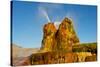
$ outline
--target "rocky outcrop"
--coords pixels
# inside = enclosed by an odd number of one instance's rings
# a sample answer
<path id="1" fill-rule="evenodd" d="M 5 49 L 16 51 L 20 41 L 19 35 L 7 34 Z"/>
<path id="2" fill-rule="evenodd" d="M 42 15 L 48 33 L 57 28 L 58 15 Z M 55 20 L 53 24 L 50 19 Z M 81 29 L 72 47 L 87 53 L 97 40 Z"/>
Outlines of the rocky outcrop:
<path id="1" fill-rule="evenodd" d="M 58 28 L 57 30 L 54 24 L 55 23 L 48 23 L 44 25 L 43 30 L 43 36 L 42 45 L 40 51 L 41 52 L 43 53 L 39 53 L 31 55 L 31 61 L 33 65 L 36 64 L 45 64 L 60 63 L 64 63 L 77 62 L 78 60 L 78 55 L 72 52 L 72 46 L 78 44 L 79 46 L 79 40 L 76 34 L 71 20 L 67 18 L 65 18 L 61 23 Z"/>
<path id="2" fill-rule="evenodd" d="M 41 49 L 43 51 L 47 51 L 45 52 L 50 51 L 58 51 L 58 50 L 62 51 L 66 51 L 71 52 L 72 50 L 72 45 L 74 45 L 79 44 L 79 40 L 76 34 L 71 20 L 67 18 L 66 18 L 60 23 L 62 24 L 60 24 L 58 29 L 56 29 L 55 25 L 52 23 L 45 24 L 43 30 L 43 37 Z"/>
<path id="3" fill-rule="evenodd" d="M 73 27 L 72 21 L 70 19 L 66 18 L 65 18 L 59 26 L 58 30 L 56 34 L 58 35 L 56 35 L 57 37 L 57 45 L 59 48 L 61 50 L 69 52 L 72 51 L 72 46 L 79 43 L 79 41 L 78 37 L 77 37 Z"/>
<path id="4" fill-rule="evenodd" d="M 55 35 L 57 30 L 56 29 L 56 28 L 53 23 L 47 23 L 49 24 L 45 24 L 43 30 L 43 38 L 42 42 L 41 51 L 47 51 L 45 52 L 57 50 L 56 49 L 57 46 L 55 45 L 57 44 L 56 39 L 56 35 Z"/>

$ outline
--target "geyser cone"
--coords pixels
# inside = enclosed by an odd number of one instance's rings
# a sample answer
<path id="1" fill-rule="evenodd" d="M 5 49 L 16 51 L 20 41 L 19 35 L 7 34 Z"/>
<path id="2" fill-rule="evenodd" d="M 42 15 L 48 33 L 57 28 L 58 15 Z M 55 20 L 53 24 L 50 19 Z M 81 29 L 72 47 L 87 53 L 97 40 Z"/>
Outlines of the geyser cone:
<path id="1" fill-rule="evenodd" d="M 59 50 L 62 50 L 70 52 L 72 51 L 72 45 L 75 45 L 76 41 L 79 42 L 79 40 L 76 35 L 74 30 L 72 22 L 69 18 L 65 18 L 59 26 L 57 33 L 57 45 Z"/>
<path id="2" fill-rule="evenodd" d="M 55 50 L 63 51 L 61 50 L 71 52 L 72 50 L 72 46 L 78 44 L 79 44 L 79 40 L 77 36 L 76 35 L 72 22 L 69 18 L 65 18 L 61 23 L 58 28 L 57 30 L 56 27 L 54 24 L 55 23 L 48 23 L 44 25 L 43 32 L 43 37 L 41 50 L 46 51 L 57 51 Z"/>
<path id="3" fill-rule="evenodd" d="M 56 46 L 56 41 L 55 37 L 56 31 L 57 31 L 55 25 L 54 27 L 54 23 L 48 23 L 44 25 L 43 32 L 43 37 L 41 50 L 46 51 L 51 51 L 55 50 Z"/>

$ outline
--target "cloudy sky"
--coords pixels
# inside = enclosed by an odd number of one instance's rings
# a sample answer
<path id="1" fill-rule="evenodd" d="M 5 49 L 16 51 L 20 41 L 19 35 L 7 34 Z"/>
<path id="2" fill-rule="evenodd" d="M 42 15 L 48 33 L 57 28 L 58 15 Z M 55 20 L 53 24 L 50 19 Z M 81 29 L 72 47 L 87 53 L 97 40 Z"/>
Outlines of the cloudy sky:
<path id="1" fill-rule="evenodd" d="M 60 4 L 48 3 L 32 2 L 17 1 L 13 1 L 12 4 L 12 8 L 11 6 L 12 10 L 12 39 L 13 39 L 12 41 L 13 43 L 23 47 L 28 47 L 37 48 L 41 46 L 41 42 L 43 35 L 43 25 L 49 22 L 52 22 L 56 24 L 62 23 L 60 22 L 66 17 L 68 17 L 72 19 L 74 26 L 76 32 L 79 38 L 81 43 L 88 42 L 96 42 L 97 36 L 97 8 L 96 6 L 82 5 L 66 4 Z"/>

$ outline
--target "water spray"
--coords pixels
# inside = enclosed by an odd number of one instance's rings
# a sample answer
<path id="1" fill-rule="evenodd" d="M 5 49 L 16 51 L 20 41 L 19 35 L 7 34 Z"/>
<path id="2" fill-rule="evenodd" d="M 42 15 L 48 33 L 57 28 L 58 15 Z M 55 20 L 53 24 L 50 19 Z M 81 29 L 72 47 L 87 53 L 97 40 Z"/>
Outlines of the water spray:
<path id="1" fill-rule="evenodd" d="M 51 22 L 49 17 L 45 9 L 44 8 L 40 8 L 44 16 L 45 18 L 46 16 L 47 21 L 50 22 Z"/>

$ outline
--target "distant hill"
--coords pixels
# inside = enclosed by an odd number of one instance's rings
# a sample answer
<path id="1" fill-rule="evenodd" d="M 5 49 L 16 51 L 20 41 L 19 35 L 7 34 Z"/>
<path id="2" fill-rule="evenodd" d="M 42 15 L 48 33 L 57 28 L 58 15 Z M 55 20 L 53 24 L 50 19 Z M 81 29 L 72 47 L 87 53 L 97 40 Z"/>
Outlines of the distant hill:
<path id="1" fill-rule="evenodd" d="M 23 48 L 21 46 L 14 44 L 12 44 L 12 47 L 17 48 Z"/>
<path id="2" fill-rule="evenodd" d="M 20 57 L 26 57 L 32 54 L 33 53 L 37 53 L 39 50 L 39 48 L 24 48 L 15 44 L 12 44 L 12 56 L 13 58 Z"/>

